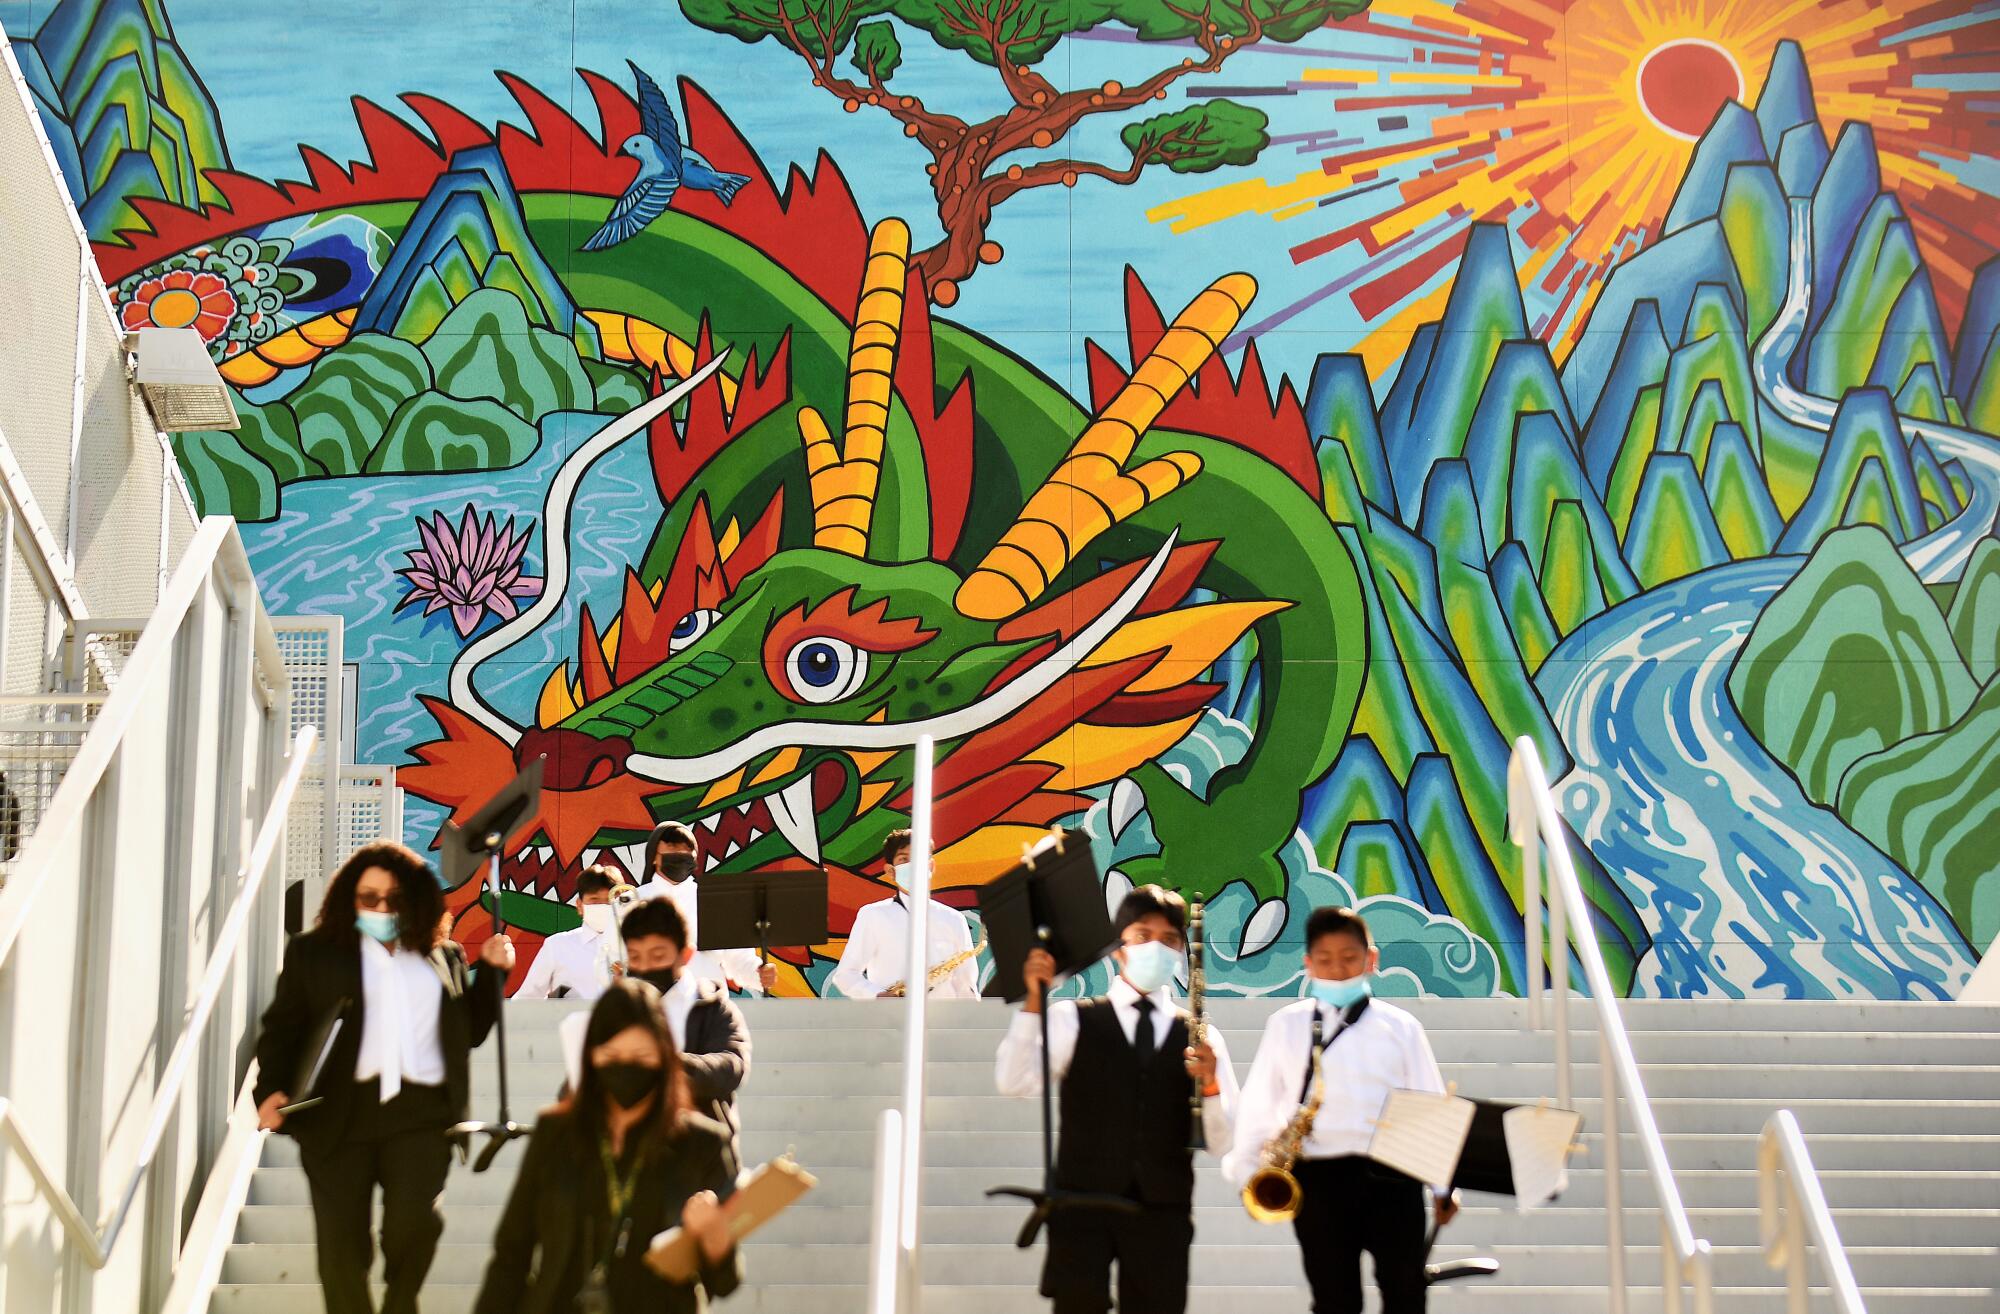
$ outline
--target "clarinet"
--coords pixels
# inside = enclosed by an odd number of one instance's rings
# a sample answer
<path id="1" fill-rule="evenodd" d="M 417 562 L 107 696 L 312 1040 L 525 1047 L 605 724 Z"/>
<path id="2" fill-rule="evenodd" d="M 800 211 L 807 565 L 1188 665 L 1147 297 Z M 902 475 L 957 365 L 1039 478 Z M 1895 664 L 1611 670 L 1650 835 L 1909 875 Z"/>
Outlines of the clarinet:
<path id="1" fill-rule="evenodd" d="M 1205 1044 L 1207 1028 L 1204 1004 L 1205 977 L 1203 963 L 1203 903 L 1196 901 L 1190 905 L 1188 950 L 1189 960 L 1189 1008 L 1191 1016 L 1188 1030 L 1191 1047 Z M 1190 1131 L 1188 1149 L 1198 1151 L 1206 1148 L 1204 1124 L 1204 1101 L 1201 1084 L 1195 1083 L 1190 1096 Z"/>

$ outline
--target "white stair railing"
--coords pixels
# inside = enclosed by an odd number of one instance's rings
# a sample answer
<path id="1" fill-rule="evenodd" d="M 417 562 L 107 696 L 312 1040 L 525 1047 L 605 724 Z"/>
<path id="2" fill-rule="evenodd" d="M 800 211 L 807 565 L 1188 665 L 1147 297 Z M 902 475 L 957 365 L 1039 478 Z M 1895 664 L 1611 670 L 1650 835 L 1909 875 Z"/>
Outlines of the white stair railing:
<path id="1" fill-rule="evenodd" d="M 1523 906 L 1530 1022 L 1536 1029 L 1545 1025 L 1542 973 L 1545 948 L 1541 928 L 1543 849 L 1549 857 L 1548 937 L 1546 951 L 1554 995 L 1553 1025 L 1558 1103 L 1568 1106 L 1571 1099 L 1569 948 L 1573 943 L 1597 1024 L 1602 1107 L 1609 1310 L 1622 1314 L 1630 1309 L 1629 1273 L 1624 1233 L 1620 1135 L 1621 1119 L 1629 1117 L 1660 1214 L 1663 1306 L 1666 1314 L 1680 1314 L 1686 1289 L 1692 1285 L 1695 1314 L 1714 1314 L 1713 1265 L 1710 1243 L 1695 1236 L 1677 1186 L 1610 979 L 1539 755 L 1532 740 L 1524 736 L 1516 740 L 1508 771 L 1510 837 L 1523 851 Z"/>
<path id="2" fill-rule="evenodd" d="M 905 976 L 905 1048 L 901 1110 L 886 1110 L 879 1119 L 868 1275 L 868 1314 L 914 1314 L 921 1309 L 920 1219 L 927 1035 L 928 903 L 930 899 L 934 740 L 921 735 L 914 749 L 913 808 L 907 898 L 910 909 Z"/>
<path id="3" fill-rule="evenodd" d="M 1801 1131 L 1791 1111 L 1780 1109 L 1767 1121 L 1760 1135 L 1758 1163 L 1761 1243 L 1769 1268 L 1786 1271 L 1789 1314 L 1809 1314 L 1808 1244 L 1818 1252 L 1837 1314 L 1866 1314 L 1863 1302 Z"/>
<path id="4" fill-rule="evenodd" d="M 289 683 L 233 520 L 211 517 L 196 530 L 152 617 L 88 705 L 95 713 L 0 890 L 0 1149 L 0 1244 L 6 1254 L 10 1308 L 156 1309 L 177 1264 L 193 1192 L 207 1175 L 246 1066 L 243 1041 L 268 995 L 281 943 L 281 904 L 268 873 L 281 869 L 285 815 L 314 736 L 287 741 Z"/>

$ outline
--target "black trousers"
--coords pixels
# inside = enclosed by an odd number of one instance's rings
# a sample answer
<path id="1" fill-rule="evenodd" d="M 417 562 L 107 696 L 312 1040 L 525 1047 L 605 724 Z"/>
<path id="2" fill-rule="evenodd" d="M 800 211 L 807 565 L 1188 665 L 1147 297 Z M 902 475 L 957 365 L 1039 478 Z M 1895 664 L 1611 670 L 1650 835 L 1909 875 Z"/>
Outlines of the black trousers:
<path id="1" fill-rule="evenodd" d="M 1112 1265 L 1117 1264 L 1117 1308 L 1125 1314 L 1180 1314 L 1186 1307 L 1190 1248 L 1195 1230 L 1189 1205 L 1145 1206 L 1135 1216 L 1082 1209 L 1058 1211 L 1049 1218 L 1041 1294 L 1051 1299 L 1054 1314 L 1103 1314 L 1112 1308 Z"/>
<path id="2" fill-rule="evenodd" d="M 368 1282 L 372 1261 L 371 1208 L 378 1185 L 383 1199 L 381 1239 L 387 1289 L 381 1314 L 417 1314 L 418 1298 L 444 1226 L 439 1204 L 449 1166 L 449 1104 L 443 1088 L 405 1085 L 394 1101 L 381 1105 L 375 1081 L 355 1086 L 355 1104 L 346 1133 L 334 1144 L 301 1149 L 314 1215 L 319 1273 L 328 1314 L 375 1314 Z"/>
<path id="3" fill-rule="evenodd" d="M 1427 1225 L 1423 1184 L 1375 1165 L 1363 1157 L 1300 1160 L 1292 1169 L 1302 1189 L 1302 1200 L 1294 1225 L 1316 1314 L 1363 1314 L 1360 1256 L 1364 1251 L 1372 1256 L 1384 1314 L 1421 1314 L 1426 1303 L 1424 1239 Z"/>

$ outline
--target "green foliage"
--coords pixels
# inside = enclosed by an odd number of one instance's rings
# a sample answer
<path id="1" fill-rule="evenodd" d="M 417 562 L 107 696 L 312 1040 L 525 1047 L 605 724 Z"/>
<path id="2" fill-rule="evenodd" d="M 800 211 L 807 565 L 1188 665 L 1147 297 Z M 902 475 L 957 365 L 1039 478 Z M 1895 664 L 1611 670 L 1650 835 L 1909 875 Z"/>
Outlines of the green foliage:
<path id="1" fill-rule="evenodd" d="M 1145 41 L 1181 40 L 1198 35 L 1200 6 L 1176 5 L 1164 0 L 680 0 L 683 13 L 697 25 L 751 42 L 774 36 L 786 40 L 780 16 L 781 4 L 809 53 L 821 55 L 822 32 L 830 36 L 834 56 L 846 50 L 863 20 L 887 13 L 930 36 L 942 48 L 965 52 L 983 64 L 995 64 L 994 52 L 979 18 L 991 13 L 999 39 L 1016 65 L 1032 65 L 1044 58 L 1063 36 L 1109 23 L 1131 28 Z M 1209 11 L 1220 32 L 1236 38 L 1248 33 L 1251 15 L 1263 26 L 1260 39 L 1288 43 L 1367 9 L 1369 0 L 1218 0 Z M 892 52 L 899 61 L 900 48 L 887 24 L 868 24 L 853 62 L 865 72 L 872 61 L 885 81 L 895 65 L 882 60 Z"/>
<path id="2" fill-rule="evenodd" d="M 172 436 L 173 447 L 201 515 L 229 515 L 245 521 L 266 519 L 276 514 L 279 483 L 268 466 L 245 450 L 234 433 L 224 431 L 179 432 Z"/>
<path id="3" fill-rule="evenodd" d="M 1262 111 L 1227 100 L 1209 100 L 1125 126 L 1120 139 L 1136 158 L 1155 152 L 1175 173 L 1203 173 L 1228 165 L 1244 165 L 1253 162 L 1268 143 L 1267 117 Z"/>
<path id="4" fill-rule="evenodd" d="M 581 363 L 594 388 L 594 404 L 591 409 L 608 414 L 624 414 L 648 398 L 645 386 L 634 372 L 618 365 L 584 358 Z"/>
<path id="5" fill-rule="evenodd" d="M 871 75 L 885 83 L 889 81 L 902 61 L 901 45 L 892 24 L 886 20 L 878 20 L 861 26 L 858 30 L 852 64 L 865 75 Z"/>

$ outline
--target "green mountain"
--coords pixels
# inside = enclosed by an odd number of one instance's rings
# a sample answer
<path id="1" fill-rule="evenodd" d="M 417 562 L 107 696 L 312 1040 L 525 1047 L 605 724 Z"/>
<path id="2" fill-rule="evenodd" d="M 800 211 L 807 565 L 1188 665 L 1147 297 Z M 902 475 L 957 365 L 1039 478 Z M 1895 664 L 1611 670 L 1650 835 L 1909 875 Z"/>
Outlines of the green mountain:
<path id="1" fill-rule="evenodd" d="M 1991 680 L 1965 713 L 1945 729 L 1915 736 L 1852 763 L 1840 785 L 1836 808 L 1852 827 L 1883 849 L 1938 897 L 1972 945 L 1989 945 L 2000 935 L 2000 679 Z"/>
<path id="2" fill-rule="evenodd" d="M 1939 731 L 1959 719 L 1978 690 L 1938 606 L 1880 528 L 1865 525 L 1828 533 L 1797 575 L 1765 607 L 1737 659 L 1728 684 L 1732 698 L 1756 739 L 1791 768 L 1812 800 L 1831 805 L 1841 791 L 1843 777 L 1857 761 L 1916 736 Z"/>
<path id="3" fill-rule="evenodd" d="M 1959 652 L 1975 680 L 1988 684 L 2000 669 L 2000 540 L 1989 536 L 1978 543 L 1953 596 L 1948 621 Z"/>
<path id="4" fill-rule="evenodd" d="M 206 170 L 230 167 L 230 160 L 214 101 L 174 39 L 164 0 L 62 0 L 50 8 L 31 38 L 14 42 L 14 49 L 72 197 L 92 239 L 109 240 L 120 230 L 148 227 L 130 200 L 152 198 L 188 207 L 222 201 L 222 194 L 204 177 Z"/>

